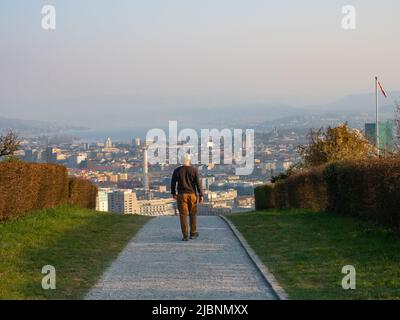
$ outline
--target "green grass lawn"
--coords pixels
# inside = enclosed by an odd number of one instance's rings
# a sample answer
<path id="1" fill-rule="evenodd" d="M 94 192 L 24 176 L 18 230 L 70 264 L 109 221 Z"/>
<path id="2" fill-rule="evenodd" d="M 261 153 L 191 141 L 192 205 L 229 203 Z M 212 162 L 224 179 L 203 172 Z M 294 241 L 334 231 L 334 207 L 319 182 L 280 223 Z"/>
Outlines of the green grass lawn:
<path id="1" fill-rule="evenodd" d="M 96 282 L 107 267 L 132 237 L 149 218 L 138 216 L 132 216 L 97 212 L 93 210 L 76 208 L 66 206 L 32 213 L 13 221 L 8 221 L 0 224 L 0 299 L 78 299 L 83 298 L 85 294 Z M 56 269 L 56 290 L 43 290 L 41 285 L 42 277 L 41 270 L 44 265 L 53 265 Z"/>
<path id="2" fill-rule="evenodd" d="M 272 210 L 252 213 L 235 214 L 227 216 L 237 227 L 250 245 L 288 293 L 290 299 L 400 299 L 400 234 L 347 217 L 324 213 L 317 213 L 304 210 L 294 210 L 282 211 Z M 341 284 L 342 279 L 345 275 L 340 272 L 345 265 L 353 265 L 356 269 L 356 290 L 343 290 Z"/>

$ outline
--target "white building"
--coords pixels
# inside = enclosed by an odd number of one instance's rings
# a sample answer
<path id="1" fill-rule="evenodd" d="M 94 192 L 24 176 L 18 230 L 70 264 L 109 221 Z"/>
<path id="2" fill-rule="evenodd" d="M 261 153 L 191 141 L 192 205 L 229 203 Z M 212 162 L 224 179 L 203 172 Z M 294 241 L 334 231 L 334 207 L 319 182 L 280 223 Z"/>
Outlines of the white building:
<path id="1" fill-rule="evenodd" d="M 110 189 L 99 189 L 98 192 L 96 200 L 96 209 L 97 211 L 108 212 L 109 210 L 108 202 L 108 198 L 109 194 L 111 191 Z"/>
<path id="2" fill-rule="evenodd" d="M 151 216 L 155 216 L 174 215 L 176 214 L 175 205 L 175 200 L 171 199 L 156 199 L 154 200 L 142 200 L 138 201 L 138 203 L 140 210 L 140 215 Z"/>
<path id="3" fill-rule="evenodd" d="M 113 145 L 112 141 L 110 137 L 108 137 L 105 142 L 104 144 L 105 148 L 112 148 L 113 146 Z"/>
<path id="4" fill-rule="evenodd" d="M 140 212 L 137 198 L 136 193 L 131 190 L 115 190 L 108 194 L 108 206 L 109 212 L 114 212 L 128 214 L 139 214 Z"/>
<path id="5" fill-rule="evenodd" d="M 85 161 L 87 158 L 87 153 L 79 153 L 76 157 L 76 163 L 79 164 L 83 161 Z"/>
<path id="6" fill-rule="evenodd" d="M 237 196 L 237 190 L 233 189 L 228 189 L 230 190 L 222 191 L 216 191 L 212 192 L 210 191 L 205 191 L 204 198 L 205 201 L 210 203 L 221 202 L 234 201 Z"/>
<path id="7" fill-rule="evenodd" d="M 135 214 L 149 216 L 154 216 L 175 215 L 176 210 L 175 201 L 176 200 L 170 199 L 138 200 L 135 192 L 129 189 L 114 189 L 103 188 L 98 191 L 96 203 L 96 210 L 101 211 L 128 214 Z"/>
<path id="8" fill-rule="evenodd" d="M 87 153 L 78 153 L 78 154 L 70 156 L 68 159 L 68 163 L 71 167 L 75 167 L 81 163 L 81 162 L 86 160 L 87 158 Z"/>

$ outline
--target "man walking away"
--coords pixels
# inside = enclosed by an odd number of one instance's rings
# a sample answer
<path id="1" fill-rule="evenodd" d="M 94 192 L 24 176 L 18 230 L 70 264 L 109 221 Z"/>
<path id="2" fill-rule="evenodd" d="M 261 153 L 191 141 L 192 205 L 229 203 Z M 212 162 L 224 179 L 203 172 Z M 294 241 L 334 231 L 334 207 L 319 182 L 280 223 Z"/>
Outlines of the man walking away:
<path id="1" fill-rule="evenodd" d="M 203 193 L 200 182 L 198 170 L 191 165 L 191 155 L 186 153 L 183 157 L 183 165 L 175 169 L 172 176 L 171 185 L 171 193 L 174 199 L 177 200 L 177 204 L 180 218 L 180 223 L 183 236 L 182 241 L 188 241 L 189 235 L 187 220 L 187 216 L 189 213 L 190 223 L 190 238 L 195 239 L 200 235 L 197 231 L 197 205 L 198 197 L 201 204 L 203 201 Z"/>

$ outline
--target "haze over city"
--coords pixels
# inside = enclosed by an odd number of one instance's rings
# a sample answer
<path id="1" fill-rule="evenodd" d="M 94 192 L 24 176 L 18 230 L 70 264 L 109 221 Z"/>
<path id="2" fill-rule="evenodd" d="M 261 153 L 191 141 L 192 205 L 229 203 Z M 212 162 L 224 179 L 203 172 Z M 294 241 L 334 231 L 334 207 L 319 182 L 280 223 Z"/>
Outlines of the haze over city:
<path id="1" fill-rule="evenodd" d="M 400 4 L 395 0 L 373 1 L 351 1 L 356 9 L 357 25 L 356 30 L 345 30 L 341 27 L 343 2 L 293 1 L 268 2 L 259 0 L 245 1 L 230 0 L 191 2 L 179 0 L 146 2 L 142 1 L 50 1 L 57 11 L 57 28 L 53 32 L 41 29 L 41 10 L 46 1 L 3 1 L 0 5 L 0 24 L 1 58 L 0 112 L 3 117 L 32 120 L 55 121 L 97 128 L 106 126 L 112 128 L 146 128 L 161 125 L 170 119 L 178 119 L 182 109 L 189 110 L 185 125 L 200 126 L 204 124 L 189 121 L 213 108 L 237 106 L 240 110 L 250 106 L 263 110 L 255 115 L 265 121 L 281 116 L 277 111 L 281 106 L 299 108 L 324 105 L 337 101 L 348 95 L 373 93 L 373 76 L 379 74 L 388 91 L 396 90 L 396 78 L 399 72 L 395 62 L 400 53 L 400 46 L 397 38 L 400 25 L 397 15 Z M 373 100 L 365 109 L 373 112 Z M 292 109 L 284 109 L 288 115 Z"/>

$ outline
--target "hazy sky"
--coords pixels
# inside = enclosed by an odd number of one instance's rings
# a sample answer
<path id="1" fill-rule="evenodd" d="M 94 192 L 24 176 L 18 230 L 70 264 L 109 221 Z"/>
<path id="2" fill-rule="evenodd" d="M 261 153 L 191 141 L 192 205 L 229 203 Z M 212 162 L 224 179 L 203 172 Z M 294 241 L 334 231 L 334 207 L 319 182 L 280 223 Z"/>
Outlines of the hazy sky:
<path id="1" fill-rule="evenodd" d="M 83 97 L 96 97 L 108 95 L 166 97 L 201 97 L 199 101 L 224 103 L 264 101 L 303 104 L 329 101 L 354 93 L 370 92 L 373 88 L 373 76 L 378 73 L 388 90 L 399 88 L 400 72 L 399 62 L 400 52 L 400 0 L 351 0 L 347 1 L 287 0 L 274 1 L 258 0 L 76 0 L 50 1 L 0 0 L 0 115 L 9 116 L 23 104 Z M 41 9 L 44 4 L 53 4 L 57 11 L 57 29 L 51 32 L 41 29 Z M 357 28 L 354 32 L 341 29 L 342 7 L 347 4 L 353 4 L 357 10 Z"/>

